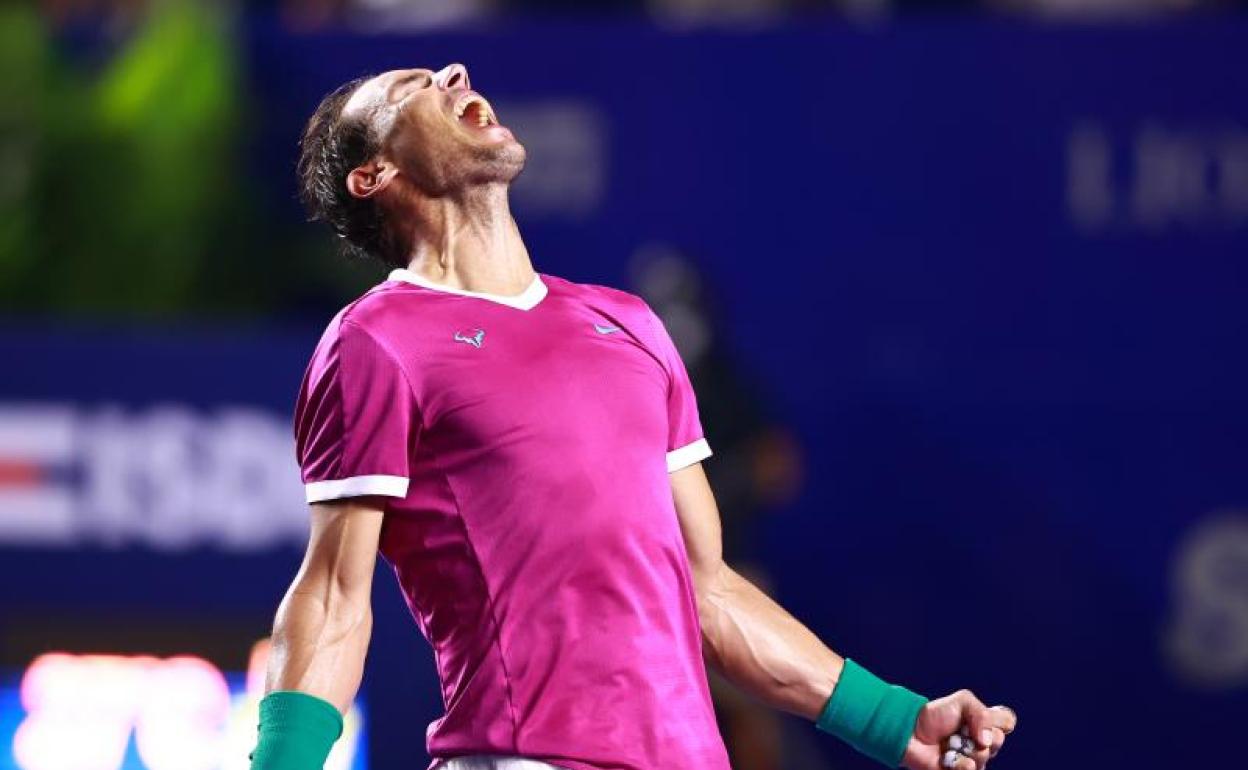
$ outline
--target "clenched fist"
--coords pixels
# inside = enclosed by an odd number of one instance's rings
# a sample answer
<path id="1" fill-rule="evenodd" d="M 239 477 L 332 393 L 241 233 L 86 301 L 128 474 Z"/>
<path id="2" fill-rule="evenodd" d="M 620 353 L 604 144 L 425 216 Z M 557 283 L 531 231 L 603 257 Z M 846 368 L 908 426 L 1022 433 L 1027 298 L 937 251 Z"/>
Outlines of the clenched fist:
<path id="1" fill-rule="evenodd" d="M 916 725 L 903 759 L 903 766 L 912 770 L 983 770 L 989 759 L 995 756 L 1002 746 L 1006 736 L 1014 730 L 1017 724 L 1017 715 L 1006 706 L 987 707 L 968 690 L 962 690 L 945 697 L 928 702 L 920 712 Z M 960 730 L 975 742 L 962 750 L 970 753 L 958 755 L 957 750 L 967 744 L 959 738 Z M 951 751 L 956 762 L 942 763 L 942 755 Z"/>

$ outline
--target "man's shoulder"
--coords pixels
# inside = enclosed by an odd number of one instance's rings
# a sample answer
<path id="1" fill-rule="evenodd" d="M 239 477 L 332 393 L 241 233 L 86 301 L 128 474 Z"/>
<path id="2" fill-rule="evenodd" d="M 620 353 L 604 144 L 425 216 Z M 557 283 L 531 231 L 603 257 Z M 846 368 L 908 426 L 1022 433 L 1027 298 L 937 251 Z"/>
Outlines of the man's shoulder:
<path id="1" fill-rule="evenodd" d="M 651 312 L 648 305 L 643 298 L 631 292 L 610 286 L 591 283 L 581 283 L 558 277 L 542 274 L 548 283 L 555 283 L 566 293 L 587 302 L 606 306 L 625 315 L 638 313 L 647 314 Z"/>
<path id="2" fill-rule="evenodd" d="M 384 280 L 366 291 L 361 295 L 347 304 L 334 316 L 329 325 L 329 330 L 341 331 L 344 327 L 360 329 L 376 336 L 384 336 L 395 327 L 409 326 L 420 317 L 424 305 L 419 292 L 407 290 L 406 284 L 391 280 Z"/>
<path id="3" fill-rule="evenodd" d="M 384 281 L 372 287 L 338 311 L 328 323 L 322 335 L 320 347 L 332 346 L 344 337 L 362 333 L 379 341 L 388 337 L 395 326 L 410 323 L 413 312 L 420 303 L 411 301 L 415 294 L 411 292 L 404 292 L 402 285 L 392 281 Z"/>

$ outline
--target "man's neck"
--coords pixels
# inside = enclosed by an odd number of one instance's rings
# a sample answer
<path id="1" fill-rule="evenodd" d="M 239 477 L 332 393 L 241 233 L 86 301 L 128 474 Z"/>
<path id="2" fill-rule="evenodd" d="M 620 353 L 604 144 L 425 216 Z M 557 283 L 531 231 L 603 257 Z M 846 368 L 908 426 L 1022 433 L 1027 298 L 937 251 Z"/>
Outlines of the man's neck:
<path id="1" fill-rule="evenodd" d="M 519 295 L 532 283 L 535 274 L 525 246 L 509 209 L 506 185 L 491 185 L 473 189 L 463 196 L 424 200 L 413 218 L 418 223 L 411 232 L 408 269 L 433 282 L 461 290 L 507 296 Z"/>

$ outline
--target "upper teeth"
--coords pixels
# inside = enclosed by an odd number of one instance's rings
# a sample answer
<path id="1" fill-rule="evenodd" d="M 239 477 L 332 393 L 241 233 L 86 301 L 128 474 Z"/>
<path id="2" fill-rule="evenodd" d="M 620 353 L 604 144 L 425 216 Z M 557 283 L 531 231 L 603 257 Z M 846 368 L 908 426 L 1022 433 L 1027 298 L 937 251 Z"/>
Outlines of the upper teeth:
<path id="1" fill-rule="evenodd" d="M 456 105 L 454 111 L 456 119 L 461 118 L 469 106 L 474 103 L 478 103 L 481 107 L 478 111 L 477 122 L 480 127 L 484 127 L 489 125 L 495 121 L 494 115 L 491 107 L 487 101 L 478 95 L 472 94 L 460 100 Z"/>

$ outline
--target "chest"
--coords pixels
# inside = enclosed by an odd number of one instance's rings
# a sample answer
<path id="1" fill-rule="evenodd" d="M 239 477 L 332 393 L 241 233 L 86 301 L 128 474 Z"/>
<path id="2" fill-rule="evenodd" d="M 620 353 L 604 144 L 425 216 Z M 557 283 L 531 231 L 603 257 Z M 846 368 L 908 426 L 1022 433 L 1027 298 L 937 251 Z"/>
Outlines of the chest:
<path id="1" fill-rule="evenodd" d="M 510 313 L 460 312 L 423 331 L 414 352 L 412 379 L 427 430 L 491 444 L 510 438 L 569 442 L 603 436 L 664 440 L 669 376 L 660 360 L 648 346 L 642 328 L 587 308 L 571 308 L 529 315 Z"/>

